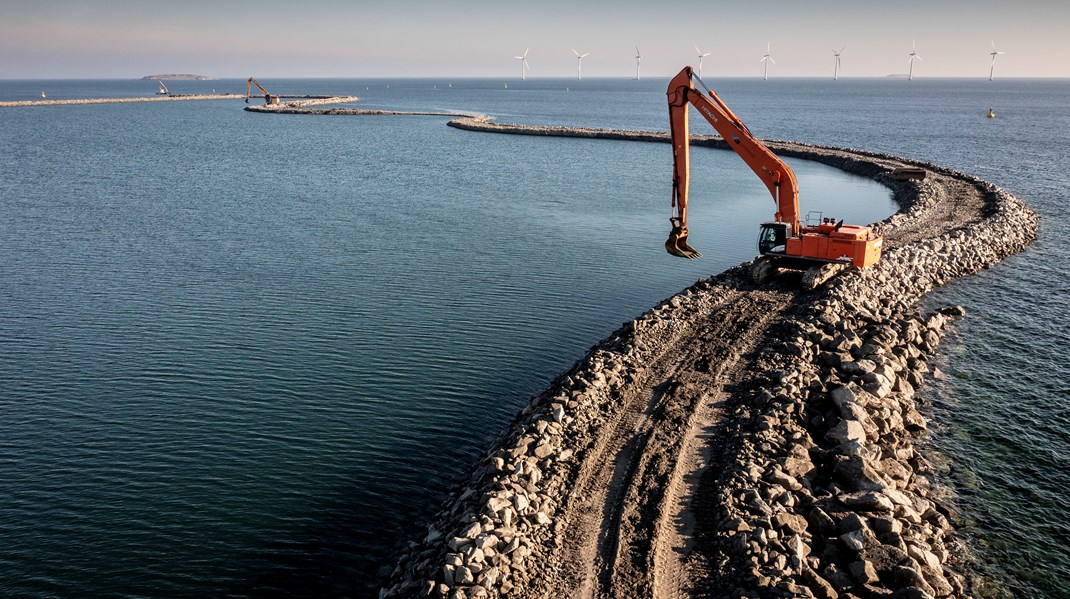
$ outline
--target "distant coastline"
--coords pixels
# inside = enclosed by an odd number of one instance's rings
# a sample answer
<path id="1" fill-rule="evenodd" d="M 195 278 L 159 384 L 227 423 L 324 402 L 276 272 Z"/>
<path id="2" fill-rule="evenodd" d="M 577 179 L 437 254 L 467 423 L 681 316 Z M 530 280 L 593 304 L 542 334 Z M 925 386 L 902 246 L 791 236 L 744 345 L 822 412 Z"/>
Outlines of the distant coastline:
<path id="1" fill-rule="evenodd" d="M 217 78 L 202 75 L 188 74 L 160 74 L 156 75 L 148 75 L 141 78 L 141 80 L 214 80 Z"/>

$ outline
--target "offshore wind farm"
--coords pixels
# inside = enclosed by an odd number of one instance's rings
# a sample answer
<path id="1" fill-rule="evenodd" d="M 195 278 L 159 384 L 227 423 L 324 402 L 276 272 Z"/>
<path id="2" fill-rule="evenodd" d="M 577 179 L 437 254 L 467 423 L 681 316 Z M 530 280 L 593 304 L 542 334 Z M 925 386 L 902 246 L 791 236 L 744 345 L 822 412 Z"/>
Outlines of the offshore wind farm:
<path id="1" fill-rule="evenodd" d="M 912 81 L 914 77 L 914 62 L 923 60 L 917 51 L 917 40 L 912 40 L 910 53 L 908 55 L 908 71 L 905 78 Z M 767 42 L 767 47 L 760 60 L 763 66 L 762 73 L 762 79 L 769 80 L 769 64 L 776 64 L 771 52 L 771 42 Z M 832 49 L 834 59 L 833 80 L 839 80 L 842 65 L 841 57 L 847 46 L 842 46 L 840 50 Z M 697 66 L 696 70 L 699 76 L 703 76 L 704 59 L 712 54 L 712 52 L 703 52 L 698 45 L 694 45 L 695 55 L 697 59 Z M 987 53 L 991 57 L 988 73 L 988 80 L 993 80 L 996 56 L 1005 54 L 1005 52 L 996 50 L 994 41 L 991 41 L 991 51 Z M 582 79 L 582 61 L 590 52 L 581 54 L 574 48 L 570 48 L 577 61 L 576 79 Z M 531 48 L 527 48 L 523 54 L 513 57 L 522 61 L 521 80 L 526 79 L 528 68 L 527 55 Z M 635 50 L 635 74 L 634 79 L 640 80 L 640 62 L 643 57 L 637 44 Z"/>

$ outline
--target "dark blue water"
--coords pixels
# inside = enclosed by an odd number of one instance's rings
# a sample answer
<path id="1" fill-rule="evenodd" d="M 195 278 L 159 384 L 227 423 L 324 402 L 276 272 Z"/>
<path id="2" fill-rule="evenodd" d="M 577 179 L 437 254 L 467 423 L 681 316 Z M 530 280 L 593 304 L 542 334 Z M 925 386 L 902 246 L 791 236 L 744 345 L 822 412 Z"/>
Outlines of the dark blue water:
<path id="1" fill-rule="evenodd" d="M 660 248 L 667 231 L 670 158 L 667 145 L 500 136 L 453 130 L 439 117 L 307 117 L 244 114 L 240 100 L 0 109 L 0 429 L 0 595 L 249 596 L 275 591 L 298 595 L 361 595 L 376 583 L 375 572 L 530 396 L 617 326 L 698 278 L 752 257 L 756 225 L 773 211 L 764 188 L 731 153 L 705 151 L 694 154 L 691 240 L 707 257 L 696 263 L 671 258 Z M 1053 596 L 1068 579 L 1065 514 L 1058 491 L 1067 481 L 1066 390 L 1067 370 L 1052 339 L 1066 338 L 1065 271 L 1058 218 L 1064 192 L 1067 81 L 1052 81 L 744 80 L 709 81 L 759 136 L 884 150 L 940 162 L 989 178 L 1016 193 L 1048 217 L 1036 248 L 984 275 L 941 291 L 936 301 L 965 304 L 971 315 L 949 348 L 944 411 L 953 428 L 936 440 L 957 467 L 952 481 L 976 480 L 962 510 L 978 522 L 988 561 L 1007 565 L 1021 588 Z M 582 80 L 454 80 L 262 80 L 271 92 L 358 94 L 361 107 L 479 111 L 509 122 L 665 130 L 664 81 Z M 795 161 L 804 207 L 855 222 L 878 220 L 892 210 L 886 190 L 826 167 Z M 135 81 L 0 82 L 0 99 L 121 96 L 154 94 L 156 83 Z M 244 81 L 173 82 L 175 93 L 244 91 Z M 1024 480 L 1039 491 L 1024 508 L 1010 485 Z M 1042 573 L 1014 566 L 1036 555 L 1046 556 Z M 990 104 L 1001 117 L 982 118 Z"/>

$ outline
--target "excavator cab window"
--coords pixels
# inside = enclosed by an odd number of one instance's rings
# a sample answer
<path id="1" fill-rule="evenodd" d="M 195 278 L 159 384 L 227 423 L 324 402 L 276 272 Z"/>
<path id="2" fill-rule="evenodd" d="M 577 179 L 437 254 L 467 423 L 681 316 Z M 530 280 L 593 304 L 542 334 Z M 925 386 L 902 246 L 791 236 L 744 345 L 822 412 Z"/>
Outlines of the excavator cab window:
<path id="1" fill-rule="evenodd" d="M 783 253 L 786 251 L 787 231 L 787 223 L 781 223 L 774 222 L 770 223 L 762 223 L 758 241 L 758 246 L 759 254 L 776 253 Z"/>

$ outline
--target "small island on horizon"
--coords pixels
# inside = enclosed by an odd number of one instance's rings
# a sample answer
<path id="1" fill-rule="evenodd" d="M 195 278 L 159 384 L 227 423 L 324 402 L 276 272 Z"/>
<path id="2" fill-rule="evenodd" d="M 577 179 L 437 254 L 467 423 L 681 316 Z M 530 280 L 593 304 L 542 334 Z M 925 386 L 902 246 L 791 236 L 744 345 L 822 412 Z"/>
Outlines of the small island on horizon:
<path id="1" fill-rule="evenodd" d="M 141 80 L 214 80 L 217 78 L 202 75 L 190 74 L 160 74 L 156 75 L 148 75 L 141 78 Z"/>

